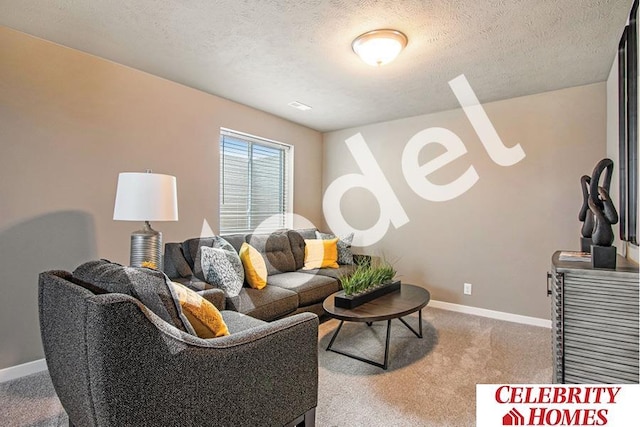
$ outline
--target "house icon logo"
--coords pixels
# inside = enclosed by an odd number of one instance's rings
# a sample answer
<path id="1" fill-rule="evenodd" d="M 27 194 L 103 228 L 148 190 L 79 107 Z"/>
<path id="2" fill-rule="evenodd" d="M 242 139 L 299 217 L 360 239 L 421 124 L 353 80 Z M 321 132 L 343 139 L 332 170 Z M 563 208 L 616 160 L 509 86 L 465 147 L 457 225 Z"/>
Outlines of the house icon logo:
<path id="1" fill-rule="evenodd" d="M 525 425 L 525 420 L 523 415 L 513 407 L 507 414 L 503 416 L 502 423 L 503 426 L 514 426 Z"/>

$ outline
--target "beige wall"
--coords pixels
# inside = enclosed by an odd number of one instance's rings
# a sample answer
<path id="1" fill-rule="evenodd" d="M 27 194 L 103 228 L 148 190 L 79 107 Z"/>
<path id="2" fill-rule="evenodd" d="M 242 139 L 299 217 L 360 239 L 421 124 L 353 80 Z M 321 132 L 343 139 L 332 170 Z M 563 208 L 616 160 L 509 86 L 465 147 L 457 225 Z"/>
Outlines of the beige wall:
<path id="1" fill-rule="evenodd" d="M 493 163 L 461 109 L 420 116 L 324 134 L 324 161 L 323 182 L 324 188 L 344 174 L 360 172 L 345 144 L 346 139 L 360 132 L 381 168 L 409 218 L 409 222 L 396 229 L 392 226 L 380 242 L 362 250 L 384 256 L 395 263 L 403 281 L 419 284 L 430 290 L 433 299 L 522 315 L 549 319 L 550 311 L 545 289 L 545 281 L 552 253 L 559 249 L 579 250 L 579 225 L 577 217 L 581 204 L 580 176 L 591 172 L 595 164 L 606 155 L 606 86 L 605 82 L 596 84 L 484 104 L 487 114 L 506 146 L 520 144 L 527 157 L 508 168 Z M 434 183 L 446 184 L 459 176 L 472 164 L 480 178 L 475 185 L 457 198 L 443 202 L 426 201 L 412 191 L 403 175 L 401 165 L 402 152 L 409 139 L 420 131 L 434 126 L 446 128 L 459 136 L 468 150 L 466 154 L 429 176 Z M 345 219 L 356 229 L 367 229 L 378 219 L 379 207 L 371 194 L 361 189 L 352 189 L 342 199 L 341 208 Z M 429 147 L 420 152 L 421 165 L 441 154 L 444 149 Z M 463 282 L 473 283 L 473 295 L 463 295 Z"/>
<path id="2" fill-rule="evenodd" d="M 163 232 L 165 241 L 179 241 L 200 234 L 204 219 L 217 232 L 219 171 L 218 140 L 220 126 L 295 145 L 294 211 L 317 224 L 322 220 L 321 199 L 322 142 L 320 133 L 254 109 L 86 54 L 0 27 L 0 238 L 0 369 L 42 357 L 37 316 L 37 273 L 50 268 L 72 269 L 85 260 L 101 257 L 128 264 L 130 232 L 141 227 L 138 223 L 112 221 L 117 174 L 124 171 L 143 171 L 148 169 L 177 176 L 180 221 L 173 223 L 155 223 L 155 228 Z"/>

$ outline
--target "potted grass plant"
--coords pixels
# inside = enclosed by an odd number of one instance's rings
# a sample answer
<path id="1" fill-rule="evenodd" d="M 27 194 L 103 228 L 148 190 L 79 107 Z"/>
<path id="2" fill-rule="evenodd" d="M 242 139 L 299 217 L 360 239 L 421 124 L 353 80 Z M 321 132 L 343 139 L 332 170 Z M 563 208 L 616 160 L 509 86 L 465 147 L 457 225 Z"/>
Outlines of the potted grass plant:
<path id="1" fill-rule="evenodd" d="M 346 308 L 350 309 L 383 295 L 400 289 L 400 281 L 394 281 L 397 272 L 393 266 L 386 261 L 377 266 L 365 265 L 360 265 L 350 274 L 340 279 L 342 284 L 343 290 L 336 295 L 335 300 L 336 307 Z"/>

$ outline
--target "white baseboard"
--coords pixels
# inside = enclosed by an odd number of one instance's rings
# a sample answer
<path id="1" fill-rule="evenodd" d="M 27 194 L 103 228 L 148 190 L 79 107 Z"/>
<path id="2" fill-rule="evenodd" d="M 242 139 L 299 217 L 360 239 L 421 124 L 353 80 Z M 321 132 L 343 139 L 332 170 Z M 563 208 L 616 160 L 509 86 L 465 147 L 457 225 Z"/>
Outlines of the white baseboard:
<path id="1" fill-rule="evenodd" d="M 46 370 L 47 370 L 45 358 L 6 368 L 0 370 L 0 383 L 13 380 L 22 377 Z"/>
<path id="2" fill-rule="evenodd" d="M 479 308 L 457 304 L 434 300 L 431 300 L 427 306 L 430 307 L 469 314 L 501 320 L 547 328 L 551 329 L 552 325 L 551 320 L 514 314 L 503 312 Z"/>

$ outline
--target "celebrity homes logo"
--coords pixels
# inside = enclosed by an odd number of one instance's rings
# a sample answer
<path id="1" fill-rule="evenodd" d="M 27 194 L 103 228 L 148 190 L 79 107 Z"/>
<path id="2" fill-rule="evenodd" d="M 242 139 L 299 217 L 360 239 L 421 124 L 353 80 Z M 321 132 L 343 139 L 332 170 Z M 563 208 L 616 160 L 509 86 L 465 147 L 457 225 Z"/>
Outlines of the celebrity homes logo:
<path id="1" fill-rule="evenodd" d="M 561 385 L 476 385 L 476 423 L 477 427 L 514 426 L 612 426 L 616 427 L 636 425 L 640 411 L 637 404 L 640 399 L 640 385 Z"/>
<path id="2" fill-rule="evenodd" d="M 502 418 L 502 425 L 507 426 L 515 425 L 517 426 L 521 425 L 525 425 L 525 420 L 523 415 L 514 408 L 513 408 Z"/>

